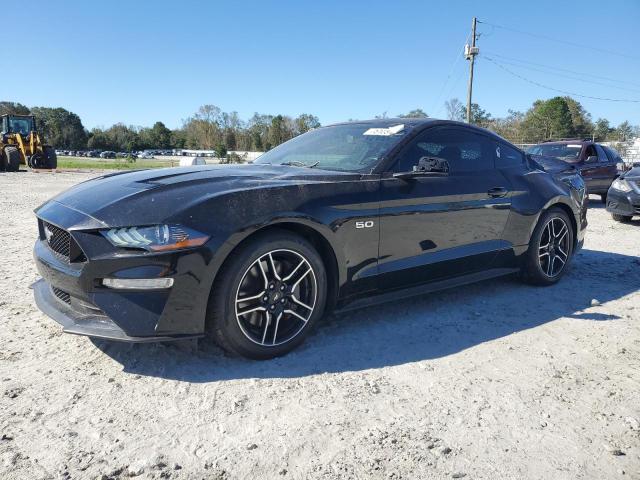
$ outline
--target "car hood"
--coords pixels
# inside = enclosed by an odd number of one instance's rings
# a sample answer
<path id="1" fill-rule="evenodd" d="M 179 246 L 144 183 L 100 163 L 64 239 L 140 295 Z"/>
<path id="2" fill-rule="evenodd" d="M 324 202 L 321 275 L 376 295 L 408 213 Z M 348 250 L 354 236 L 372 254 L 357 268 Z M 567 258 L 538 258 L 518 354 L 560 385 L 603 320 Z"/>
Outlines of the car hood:
<path id="1" fill-rule="evenodd" d="M 529 154 L 530 159 L 532 160 L 539 169 L 552 174 L 565 174 L 576 173 L 577 171 L 574 166 L 570 163 L 557 158 L 556 157 L 539 155 Z"/>
<path id="2" fill-rule="evenodd" d="M 264 164 L 242 165 L 211 165 L 142 170 L 109 174 L 83 182 L 60 194 L 36 209 L 36 215 L 45 218 L 52 204 L 61 204 L 69 209 L 87 216 L 94 220 L 91 224 L 97 226 L 117 226 L 161 223 L 207 199 L 238 191 L 350 180 L 361 176 L 353 173 Z"/>
<path id="3" fill-rule="evenodd" d="M 631 169 L 623 174 L 623 178 L 632 180 L 636 181 L 640 181 L 640 166 Z"/>

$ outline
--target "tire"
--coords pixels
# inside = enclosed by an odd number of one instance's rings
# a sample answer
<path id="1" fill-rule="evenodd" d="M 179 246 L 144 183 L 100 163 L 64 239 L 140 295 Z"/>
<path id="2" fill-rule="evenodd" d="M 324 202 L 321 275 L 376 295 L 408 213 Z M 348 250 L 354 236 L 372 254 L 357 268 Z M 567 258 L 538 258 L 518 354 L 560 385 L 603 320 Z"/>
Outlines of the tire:
<path id="1" fill-rule="evenodd" d="M 608 193 L 604 193 L 600 195 L 602 203 L 604 203 L 606 206 L 607 194 Z"/>
<path id="2" fill-rule="evenodd" d="M 37 152 L 28 158 L 27 165 L 32 169 L 42 169 L 47 168 L 47 160 L 44 154 Z"/>
<path id="3" fill-rule="evenodd" d="M 614 213 L 611 214 L 614 221 L 621 222 L 625 223 L 631 221 L 632 217 L 632 216 L 623 215 Z"/>
<path id="4" fill-rule="evenodd" d="M 575 232 L 568 216 L 562 209 L 555 207 L 545 212 L 540 218 L 535 228 L 529 243 L 529 248 L 526 255 L 522 273 L 524 278 L 528 283 L 545 286 L 555 284 L 563 276 L 572 257 Z M 566 234 L 562 232 L 566 229 Z M 548 240 L 552 237 L 553 241 Z"/>
<path id="5" fill-rule="evenodd" d="M 7 146 L 5 149 L 5 170 L 8 172 L 15 172 L 19 170 L 21 157 L 19 150 L 15 147 L 11 146 Z"/>
<path id="6" fill-rule="evenodd" d="M 208 335 L 228 353 L 254 359 L 269 359 L 286 354 L 301 344 L 323 314 L 326 300 L 327 282 L 325 268 L 319 255 L 312 245 L 303 238 L 287 231 L 273 230 L 256 236 L 231 254 L 215 281 L 210 295 L 206 323 Z"/>
<path id="7" fill-rule="evenodd" d="M 52 169 L 56 169 L 57 167 L 57 155 L 55 151 L 52 147 L 48 146 L 44 146 L 45 163 L 46 167 L 44 168 Z"/>

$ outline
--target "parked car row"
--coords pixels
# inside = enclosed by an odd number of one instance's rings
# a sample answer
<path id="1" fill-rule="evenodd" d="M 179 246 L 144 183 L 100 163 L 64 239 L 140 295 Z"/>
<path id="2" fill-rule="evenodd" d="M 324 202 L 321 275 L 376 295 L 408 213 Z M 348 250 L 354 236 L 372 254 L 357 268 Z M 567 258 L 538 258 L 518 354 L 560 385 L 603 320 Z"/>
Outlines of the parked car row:
<path id="1" fill-rule="evenodd" d="M 76 157 L 99 158 L 116 158 L 137 157 L 136 153 L 122 152 L 105 151 L 95 150 L 84 151 L 62 150 L 56 150 L 56 154 L 59 156 L 71 156 Z"/>
<path id="2" fill-rule="evenodd" d="M 99 150 L 90 150 L 86 151 L 74 150 L 56 150 L 56 154 L 59 156 L 65 156 L 84 157 L 88 157 L 99 158 L 101 151 Z"/>
<path id="3" fill-rule="evenodd" d="M 159 156 L 170 156 L 174 155 L 173 150 L 146 150 L 143 152 L 147 152 L 152 155 Z"/>
<path id="4" fill-rule="evenodd" d="M 171 150 L 147 150 L 135 152 L 116 152 L 112 151 L 90 150 L 85 151 L 79 150 L 56 150 L 56 155 L 61 156 L 86 157 L 91 158 L 139 158 L 150 159 L 156 156 L 170 156 L 174 154 Z"/>

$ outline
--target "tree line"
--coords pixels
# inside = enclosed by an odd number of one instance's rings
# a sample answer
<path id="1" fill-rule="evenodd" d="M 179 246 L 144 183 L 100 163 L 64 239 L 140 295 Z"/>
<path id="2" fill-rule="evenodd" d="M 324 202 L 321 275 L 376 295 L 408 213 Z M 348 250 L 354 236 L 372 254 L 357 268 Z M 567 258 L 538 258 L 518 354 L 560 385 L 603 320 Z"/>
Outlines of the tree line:
<path id="1" fill-rule="evenodd" d="M 591 115 L 578 101 L 568 96 L 558 96 L 545 100 L 536 100 L 530 108 L 525 112 L 509 110 L 507 117 L 494 117 L 483 109 L 477 104 L 472 104 L 471 113 L 471 122 L 495 132 L 513 143 L 520 144 L 530 144 L 550 140 L 564 138 L 588 138 L 597 141 L 625 142 L 640 135 L 640 128 L 625 121 L 614 127 L 606 118 L 599 118 L 593 122 Z M 459 100 L 454 98 L 444 103 L 448 119 L 463 121 L 466 117 L 466 106 Z"/>
<path id="2" fill-rule="evenodd" d="M 63 108 L 29 107 L 16 102 L 0 101 L 0 114 L 32 114 L 36 116 L 38 128 L 48 143 L 59 149 L 83 150 L 90 149 L 126 152 L 148 149 L 199 149 L 214 150 L 222 157 L 229 151 L 266 151 L 298 135 L 320 126 L 318 117 L 311 114 L 302 114 L 296 117 L 255 113 L 249 120 L 242 120 L 237 112 L 225 112 L 213 105 L 203 105 L 177 129 L 168 129 L 160 120 L 148 128 L 117 123 L 108 128 L 85 129 L 78 115 Z M 526 112 L 509 110 L 507 117 L 495 117 L 475 103 L 471 107 L 471 122 L 495 132 L 516 144 L 525 144 L 560 138 L 593 138 L 597 141 L 623 142 L 640 135 L 640 128 L 626 121 L 613 127 L 608 120 L 601 118 L 593 121 L 591 116 L 577 100 L 567 96 L 559 96 L 545 100 L 536 100 Z M 463 121 L 466 117 L 466 108 L 459 99 L 453 98 L 444 103 L 448 119 Z M 428 117 L 427 113 L 419 107 L 397 117 Z M 386 112 L 377 117 L 387 117 Z"/>
<path id="3" fill-rule="evenodd" d="M 48 143 L 59 149 L 84 150 L 109 150 L 127 152 L 148 149 L 196 149 L 215 150 L 221 153 L 237 150 L 246 151 L 266 151 L 298 135 L 320 126 L 319 118 L 310 114 L 302 114 L 294 118 L 289 116 L 280 114 L 276 115 L 255 113 L 249 120 L 242 120 L 236 112 L 225 112 L 213 105 L 204 105 L 192 116 L 185 120 L 180 128 L 171 130 L 159 121 L 150 127 L 140 127 L 117 123 L 108 128 L 85 129 L 78 115 L 61 108 L 35 107 L 30 108 L 15 102 L 1 101 L 0 106 L 0 114 L 32 114 L 36 116 L 37 127 Z"/>

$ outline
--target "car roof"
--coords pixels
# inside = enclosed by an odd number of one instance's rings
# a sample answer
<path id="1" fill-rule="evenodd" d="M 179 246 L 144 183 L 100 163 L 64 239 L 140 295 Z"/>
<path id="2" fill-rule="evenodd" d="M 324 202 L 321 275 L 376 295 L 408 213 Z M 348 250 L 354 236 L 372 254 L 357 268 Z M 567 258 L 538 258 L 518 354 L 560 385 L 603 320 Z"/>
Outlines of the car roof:
<path id="1" fill-rule="evenodd" d="M 369 125 L 373 128 L 386 128 L 400 124 L 403 124 L 412 130 L 418 127 L 423 127 L 429 125 L 442 125 L 459 126 L 485 134 L 503 142 L 512 143 L 493 132 L 487 129 L 466 123 L 452 120 L 445 120 L 434 118 L 414 118 L 397 117 L 393 118 L 389 118 L 362 120 L 356 120 L 345 122 L 341 122 L 324 126 L 329 127 L 341 125 L 355 125 L 360 124 Z"/>
<path id="2" fill-rule="evenodd" d="M 581 145 L 592 144 L 593 142 L 588 140 L 580 139 L 577 139 L 573 140 L 564 140 L 552 141 L 542 142 L 535 145 L 570 145 L 568 144 L 575 145 Z"/>
<path id="3" fill-rule="evenodd" d="M 392 118 L 380 118 L 364 120 L 352 120 L 345 122 L 339 122 L 327 126 L 332 126 L 350 124 L 365 124 L 383 128 L 399 124 L 403 124 L 413 126 L 431 123 L 438 120 L 431 118 L 405 118 L 396 117 Z"/>

